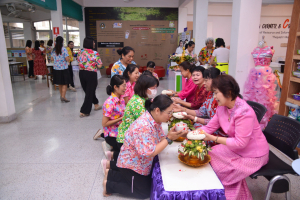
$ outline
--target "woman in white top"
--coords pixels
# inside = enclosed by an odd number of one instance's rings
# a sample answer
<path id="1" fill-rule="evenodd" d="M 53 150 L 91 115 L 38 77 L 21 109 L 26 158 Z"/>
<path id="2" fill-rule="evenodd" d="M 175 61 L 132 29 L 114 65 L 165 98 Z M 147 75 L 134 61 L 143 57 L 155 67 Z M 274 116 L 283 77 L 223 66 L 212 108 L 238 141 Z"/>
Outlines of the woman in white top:
<path id="1" fill-rule="evenodd" d="M 175 54 L 182 54 L 183 50 L 183 42 L 181 39 L 179 42 L 179 45 L 176 50 Z"/>
<path id="2" fill-rule="evenodd" d="M 225 47 L 225 43 L 223 39 L 221 38 L 217 38 L 216 41 L 216 49 L 215 49 L 211 58 L 210 62 L 211 64 L 215 57 L 217 63 L 216 68 L 217 68 L 222 72 L 226 72 L 224 73 L 228 74 L 228 68 L 229 58 L 229 54 L 230 50 L 226 48 Z"/>

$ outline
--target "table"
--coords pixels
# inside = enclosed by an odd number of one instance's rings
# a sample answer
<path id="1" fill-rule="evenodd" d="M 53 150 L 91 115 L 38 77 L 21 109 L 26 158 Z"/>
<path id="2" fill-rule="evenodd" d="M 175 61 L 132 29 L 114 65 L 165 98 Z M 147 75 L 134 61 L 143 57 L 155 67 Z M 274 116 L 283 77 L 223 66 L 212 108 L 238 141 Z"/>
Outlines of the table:
<path id="1" fill-rule="evenodd" d="M 210 164 L 197 168 L 193 168 L 183 164 L 177 159 L 179 142 L 173 142 L 173 144 L 169 146 L 155 158 L 153 163 L 151 196 L 151 200 L 171 200 L 179 199 L 177 200 L 194 199 L 225 200 L 225 192 L 223 186 L 210 165 Z M 166 123 L 163 123 L 163 128 L 166 134 L 167 130 L 167 126 Z"/>
<path id="2" fill-rule="evenodd" d="M 11 61 L 13 62 L 9 62 L 10 73 L 11 77 L 11 81 L 15 80 L 14 79 L 13 76 L 23 76 L 25 82 L 25 73 L 24 75 L 25 69 L 25 65 L 24 67 L 23 62 L 17 62 Z M 22 69 L 23 67 L 23 73 L 21 74 L 18 73 L 19 71 L 20 66 Z M 16 67 L 17 67 L 17 70 L 13 69 Z"/>

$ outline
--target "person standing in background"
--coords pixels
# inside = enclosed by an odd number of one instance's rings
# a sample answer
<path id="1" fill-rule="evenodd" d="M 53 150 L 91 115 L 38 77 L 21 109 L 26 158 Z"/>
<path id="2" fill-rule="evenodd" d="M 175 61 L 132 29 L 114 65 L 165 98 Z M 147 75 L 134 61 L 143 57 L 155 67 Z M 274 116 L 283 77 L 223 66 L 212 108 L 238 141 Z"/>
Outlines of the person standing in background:
<path id="1" fill-rule="evenodd" d="M 73 50 L 74 46 L 74 42 L 73 41 L 69 41 L 68 43 L 68 47 L 66 48 L 68 52 L 70 60 L 69 61 L 68 69 L 70 74 L 70 85 L 69 83 L 68 88 L 74 92 L 76 92 L 76 88 L 75 90 L 73 75 L 74 77 L 73 73 L 73 69 L 71 63 L 73 60 L 74 53 Z"/>
<path id="2" fill-rule="evenodd" d="M 214 39 L 210 37 L 208 38 L 207 38 L 205 42 L 206 46 L 202 48 L 198 55 L 199 61 L 201 64 L 202 65 L 209 64 L 211 60 L 211 58 L 215 49 L 213 46 L 214 44 Z"/>
<path id="3" fill-rule="evenodd" d="M 179 45 L 176 50 L 175 54 L 182 54 L 183 50 L 183 42 L 181 39 L 179 42 Z"/>
<path id="4" fill-rule="evenodd" d="M 34 57 L 34 70 L 35 80 L 37 80 L 37 75 L 42 75 L 42 79 L 45 79 L 45 75 L 49 74 L 48 73 L 48 72 L 44 58 L 44 52 L 46 51 L 41 51 L 40 48 L 40 43 L 37 39 L 37 41 L 35 41 L 35 46 L 33 50 L 32 49 L 32 53 Z"/>
<path id="5" fill-rule="evenodd" d="M 63 38 L 59 35 L 56 39 L 56 43 L 51 55 L 54 62 L 53 71 L 53 84 L 59 85 L 59 89 L 61 97 L 60 96 L 61 102 L 66 102 L 66 103 L 70 102 L 70 101 L 66 99 L 65 95 L 66 93 L 68 83 L 69 85 L 70 80 L 70 76 L 68 71 L 68 67 L 69 57 L 67 50 L 63 46 Z"/>
<path id="6" fill-rule="evenodd" d="M 51 55 L 52 49 L 53 41 L 51 38 L 47 43 L 46 51 L 46 55 L 48 63 L 51 63 Z"/>
<path id="7" fill-rule="evenodd" d="M 44 49 L 41 49 L 41 50 L 43 53 L 43 57 L 45 61 L 46 64 L 46 47 L 44 46 L 44 42 L 42 39 L 40 42 L 40 47 Z"/>
<path id="8" fill-rule="evenodd" d="M 29 65 L 29 69 L 28 76 L 29 78 L 33 78 L 34 76 L 33 68 L 34 64 L 33 62 L 32 47 L 31 49 L 32 45 L 32 41 L 31 40 L 27 40 L 26 42 L 26 46 L 25 50 L 27 59 Z"/>
<path id="9" fill-rule="evenodd" d="M 84 117 L 89 116 L 92 108 L 92 104 L 94 104 L 95 108 L 94 109 L 95 111 L 99 110 L 103 107 L 97 103 L 99 103 L 99 102 L 96 96 L 96 89 L 98 84 L 97 73 L 97 68 L 102 68 L 102 62 L 101 60 L 98 52 L 93 50 L 95 47 L 95 43 L 93 38 L 89 36 L 84 39 L 83 46 L 84 49 L 80 52 L 79 52 L 77 56 L 77 60 L 79 64 L 79 76 L 82 87 L 85 93 L 85 98 L 82 106 L 80 110 L 80 118 Z"/>
<path id="10" fill-rule="evenodd" d="M 215 57 L 216 58 L 216 63 L 217 61 L 216 68 L 218 68 L 221 72 L 225 72 L 227 74 L 228 74 L 229 68 L 228 64 L 229 62 L 229 56 L 230 50 L 227 48 L 225 48 L 225 43 L 223 39 L 221 38 L 217 38 L 216 41 L 216 48 L 213 53 L 211 59 L 210 63 L 213 63 Z"/>

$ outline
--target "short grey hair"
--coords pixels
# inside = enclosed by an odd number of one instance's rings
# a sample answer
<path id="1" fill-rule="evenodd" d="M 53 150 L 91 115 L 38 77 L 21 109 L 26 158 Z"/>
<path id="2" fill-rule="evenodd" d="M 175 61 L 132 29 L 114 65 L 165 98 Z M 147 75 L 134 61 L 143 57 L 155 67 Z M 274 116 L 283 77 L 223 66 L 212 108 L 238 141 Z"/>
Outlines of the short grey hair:
<path id="1" fill-rule="evenodd" d="M 211 37 L 207 38 L 205 41 L 205 45 L 207 45 L 207 43 L 211 41 L 213 44 L 214 46 L 214 39 Z"/>

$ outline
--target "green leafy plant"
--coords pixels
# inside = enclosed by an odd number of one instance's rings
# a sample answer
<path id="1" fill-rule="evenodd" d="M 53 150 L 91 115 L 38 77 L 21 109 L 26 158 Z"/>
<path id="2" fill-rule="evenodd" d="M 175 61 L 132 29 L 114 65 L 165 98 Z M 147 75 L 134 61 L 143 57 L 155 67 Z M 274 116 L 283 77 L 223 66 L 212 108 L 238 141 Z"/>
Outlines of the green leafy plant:
<path id="1" fill-rule="evenodd" d="M 191 140 L 185 139 L 181 144 L 179 147 L 178 152 L 180 155 L 184 156 L 188 155 L 189 156 L 195 156 L 199 159 L 204 160 L 204 157 L 209 154 L 207 152 L 212 150 L 211 147 L 206 145 L 205 141 L 199 140 Z"/>

